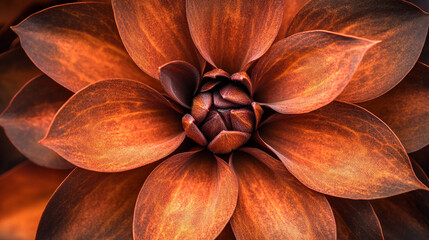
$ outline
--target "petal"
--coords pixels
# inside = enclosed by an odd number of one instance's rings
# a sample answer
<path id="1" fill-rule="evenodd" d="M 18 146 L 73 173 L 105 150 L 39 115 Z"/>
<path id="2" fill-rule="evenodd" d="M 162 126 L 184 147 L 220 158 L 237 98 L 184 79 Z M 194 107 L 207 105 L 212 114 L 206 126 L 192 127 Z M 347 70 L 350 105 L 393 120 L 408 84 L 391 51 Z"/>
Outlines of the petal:
<path id="1" fill-rule="evenodd" d="M 231 227 L 231 225 L 229 222 L 226 226 L 216 239 L 217 240 L 236 240 L 235 236 Z"/>
<path id="2" fill-rule="evenodd" d="M 386 125 L 373 115 L 358 106 L 339 102 L 335 102 L 311 113 L 299 115 L 275 115 L 266 121 L 259 129 L 260 138 L 273 150 L 294 176 L 308 187 L 322 193 L 339 197 L 357 199 L 370 199 L 386 197 L 417 189 L 427 189 L 417 178 L 411 168 L 410 162 L 406 153 L 400 142 L 394 134 Z"/>
<path id="3" fill-rule="evenodd" d="M 132 239 L 132 225 L 134 209 L 138 194 L 146 178 L 156 165 L 151 164 L 141 168 L 130 171 L 119 173 L 99 173 L 77 168 L 71 173 L 61 185 L 49 201 L 41 218 L 37 233 L 36 239 Z"/>
<path id="4" fill-rule="evenodd" d="M 161 83 L 166 93 L 178 103 L 183 106 L 187 108 L 191 108 L 193 97 L 199 85 L 200 75 L 197 69 L 193 66 L 186 62 L 180 61 L 173 61 L 164 65 L 159 68 L 159 74 Z"/>
<path id="5" fill-rule="evenodd" d="M 286 37 L 287 30 L 291 23 L 293 19 L 299 11 L 304 5 L 310 1 L 311 0 L 284 0 L 284 4 L 283 15 L 281 26 L 277 35 L 275 42 L 276 42 Z"/>
<path id="6" fill-rule="evenodd" d="M 134 215 L 134 239 L 213 239 L 221 233 L 234 211 L 237 199 L 238 188 L 235 176 L 230 168 L 224 161 L 205 151 L 183 153 L 172 156 L 157 167 L 148 178 L 143 186 L 138 198 Z"/>
<path id="7" fill-rule="evenodd" d="M 111 6 L 103 3 L 72 3 L 53 7 L 34 14 L 12 29 L 20 36 L 21 45 L 35 64 L 46 74 L 67 88 L 75 92 L 90 84 L 103 79 L 122 78 L 128 78 L 141 81 L 159 90 L 161 89 L 159 82 L 144 74 L 134 63 L 123 46 L 116 28 Z"/>
<path id="8" fill-rule="evenodd" d="M 337 228 L 337 239 L 352 240 L 375 240 L 384 239 L 380 223 L 371 205 L 368 201 L 360 200 L 354 200 L 331 197 L 327 197 L 330 203 L 335 217 Z"/>
<path id="9" fill-rule="evenodd" d="M 295 17 L 288 31 L 288 35 L 307 30 L 320 29 L 343 33 L 369 39 L 382 41 L 367 52 L 350 83 L 338 99 L 351 102 L 363 102 L 378 97 L 392 88 L 403 79 L 417 61 L 424 43 L 428 29 L 429 16 L 414 6 L 405 1 L 395 0 L 391 1 L 377 0 L 314 0 L 305 5 Z"/>
<path id="10" fill-rule="evenodd" d="M 276 43 L 258 62 L 253 71 L 254 90 L 253 99 L 263 105 L 268 106 L 278 112 L 288 114 L 305 113 L 319 108 L 333 101 L 343 90 L 349 82 L 363 57 L 366 51 L 376 43 L 368 40 L 324 31 L 309 31 L 293 35 Z"/>
<path id="11" fill-rule="evenodd" d="M 112 3 L 117 25 L 124 44 L 129 53 L 132 58 L 141 69 L 154 78 L 159 78 L 158 73 L 158 68 L 168 62 L 176 60 L 183 60 L 202 70 L 204 65 L 204 62 L 198 53 L 192 41 L 189 31 L 186 19 L 185 0 L 172 1 L 156 0 L 147 1 L 131 0 L 113 0 Z"/>
<path id="12" fill-rule="evenodd" d="M 400 82 L 397 86 L 387 93 L 371 101 L 362 103 L 360 105 L 373 113 L 384 121 L 396 134 L 408 152 L 414 152 L 424 147 L 429 144 L 429 86 L 428 82 L 429 72 L 429 67 L 419 61 L 404 80 Z"/>
<path id="13" fill-rule="evenodd" d="M 220 68 L 231 74 L 246 70 L 248 64 L 262 56 L 269 48 L 277 34 L 282 20 L 283 4 L 283 0 L 239 0 L 235 1 L 227 0 L 215 0 L 209 1 L 187 0 L 187 5 L 186 12 L 190 31 L 195 44 L 201 54 L 209 63 L 218 68 Z"/>
<path id="14" fill-rule="evenodd" d="M 429 208 L 428 204 L 429 200 L 429 192 L 418 190 L 388 198 L 370 201 L 380 221 L 386 239 L 404 240 L 413 239 L 429 239 Z M 422 176 L 426 182 L 428 181 L 427 177 L 418 165 L 415 165 L 416 174 Z"/>
<path id="15" fill-rule="evenodd" d="M 22 155 L 13 145 L 9 140 L 4 131 L 0 128 L 0 153 L 1 157 L 0 166 L 0 175 L 4 173 L 13 168 L 13 167 L 26 160 L 25 156 Z"/>
<path id="16" fill-rule="evenodd" d="M 233 153 L 231 158 L 230 163 L 237 177 L 239 185 L 239 197 L 236 209 L 230 223 L 238 239 L 335 239 L 335 222 L 333 214 L 328 202 L 324 196 L 307 188 L 294 178 L 285 168 L 281 162 L 273 158 L 260 150 L 252 148 L 246 148 Z"/>
<path id="17" fill-rule="evenodd" d="M 181 123 L 181 116 L 171 108 L 166 100 L 157 92 L 145 85 L 135 81 L 117 79 L 98 82 L 87 87 L 75 94 L 57 113 L 46 136 L 42 141 L 43 145 L 47 146 L 69 161 L 77 166 L 91 170 L 97 171 L 112 172 L 128 170 L 156 161 L 170 154 L 180 145 L 185 137 Z"/>
<path id="18" fill-rule="evenodd" d="M 48 130 L 50 124 L 59 108 L 72 96 L 71 92 L 61 86 L 45 75 L 42 75 L 31 80 L 26 84 L 22 88 L 13 99 L 10 104 L 0 117 L 0 123 L 10 140 L 20 152 L 24 154 L 28 159 L 37 164 L 44 167 L 60 169 L 72 168 L 74 166 L 66 161 L 52 150 L 40 144 L 38 141 L 44 137 Z"/>
<path id="19" fill-rule="evenodd" d="M 243 145 L 250 139 L 251 135 L 251 134 L 239 131 L 234 131 L 222 130 L 208 145 L 208 149 L 213 152 L 217 154 L 227 154 Z"/>
<path id="20" fill-rule="evenodd" d="M 15 48 L 4 53 L 0 55 L 0 111 L 4 110 L 14 95 L 26 82 L 42 73 L 37 69 L 27 57 L 24 51 L 20 48 Z"/>
<path id="21" fill-rule="evenodd" d="M 50 197 L 54 192 L 57 187 L 68 174 L 69 170 L 55 170 L 40 167 L 29 162 L 25 162 L 0 177 L 0 196 L 2 196 L 0 203 L 0 239 L 34 239 L 36 232 L 39 219 Z"/>

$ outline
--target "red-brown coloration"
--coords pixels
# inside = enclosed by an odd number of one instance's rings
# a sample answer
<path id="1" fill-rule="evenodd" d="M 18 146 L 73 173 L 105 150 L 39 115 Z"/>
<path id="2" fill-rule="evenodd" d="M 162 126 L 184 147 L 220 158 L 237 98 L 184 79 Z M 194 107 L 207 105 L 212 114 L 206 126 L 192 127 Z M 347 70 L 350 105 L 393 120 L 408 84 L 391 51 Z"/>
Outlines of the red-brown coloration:
<path id="1" fill-rule="evenodd" d="M 231 83 L 219 89 L 219 93 L 222 98 L 230 102 L 241 105 L 250 105 L 251 101 L 250 97 L 239 87 L 236 85 Z"/>
<path id="2" fill-rule="evenodd" d="M 219 234 L 228 222 L 235 209 L 238 192 L 237 181 L 234 174 L 227 164 L 222 160 L 205 151 L 196 151 L 177 154 L 164 161 L 153 171 L 144 184 L 137 201 L 134 217 L 134 239 L 213 239 Z"/>
<path id="3" fill-rule="evenodd" d="M 333 214 L 328 202 L 322 194 L 313 191 L 304 186 L 289 173 L 280 161 L 275 159 L 258 149 L 246 148 L 234 152 L 230 160 L 230 164 L 237 176 L 239 187 L 239 196 L 237 206 L 231 221 L 232 228 L 238 239 L 335 239 L 335 222 Z"/>
<path id="4" fill-rule="evenodd" d="M 414 152 L 424 147 L 429 144 L 429 67 L 420 62 L 418 62 L 406 78 L 390 91 L 380 97 L 370 101 L 359 104 L 382 119 L 395 133 L 401 141 L 407 152 Z"/>
<path id="5" fill-rule="evenodd" d="M 186 62 L 180 61 L 173 61 L 164 65 L 159 68 L 159 75 L 161 83 L 164 89 L 169 96 L 182 106 L 187 108 L 191 108 L 193 96 L 196 92 L 199 85 L 200 75 L 197 69 L 193 66 Z"/>
<path id="6" fill-rule="evenodd" d="M 334 214 L 337 228 L 337 239 L 342 240 L 377 240 L 384 239 L 380 223 L 371 205 L 368 201 L 360 200 L 354 200 L 331 197 L 328 198 Z"/>
<path id="7" fill-rule="evenodd" d="M 135 170 L 119 173 L 101 173 L 93 172 L 77 168 L 68 176 L 55 193 L 50 200 L 41 218 L 37 233 L 36 239 L 44 240 L 47 239 L 132 239 L 132 222 L 134 209 L 138 194 L 146 178 L 156 165 L 154 163 Z"/>
<path id="8" fill-rule="evenodd" d="M 198 94 L 194 97 L 191 112 L 191 114 L 195 119 L 198 123 L 202 123 L 206 117 L 209 112 L 210 106 L 211 106 L 213 102 L 212 93 L 207 93 L 203 92 Z"/>
<path id="9" fill-rule="evenodd" d="M 159 78 L 158 73 L 158 67 L 163 65 L 170 61 L 181 60 L 185 61 L 197 67 L 201 70 L 204 66 L 204 62 L 192 42 L 187 23 L 185 11 L 185 0 L 153 0 L 149 1 L 131 0 L 113 0 L 112 3 L 116 21 L 123 42 L 131 57 L 141 69 L 154 78 Z"/>
<path id="10" fill-rule="evenodd" d="M 174 151 L 182 142 L 185 137 L 182 127 L 180 115 L 172 109 L 161 95 L 144 84 L 134 81 L 117 79 L 102 81 L 91 85 L 75 94 L 59 111 L 55 117 L 47 135 L 41 143 L 54 150 L 60 155 L 77 166 L 95 171 L 114 172 L 132 169 L 159 160 Z"/>
<path id="11" fill-rule="evenodd" d="M 349 82 L 366 51 L 376 43 L 372 41 L 323 31 L 310 31 L 296 34 L 278 42 L 260 59 L 253 70 L 252 78 L 254 86 L 253 98 L 260 104 L 271 108 L 280 113 L 289 114 L 305 113 L 319 108 L 333 101 L 343 90 Z"/>
<path id="12" fill-rule="evenodd" d="M 253 92 L 253 87 L 252 82 L 250 78 L 246 72 L 237 72 L 239 73 L 235 73 L 231 76 L 231 80 L 237 82 L 241 83 L 243 85 L 247 88 L 248 92 L 252 94 Z"/>
<path id="13" fill-rule="evenodd" d="M 255 124 L 254 123 L 255 119 L 255 115 L 254 114 L 251 110 L 245 109 L 241 108 L 243 109 L 232 109 L 230 112 L 230 116 L 232 128 L 237 131 L 252 133 L 254 129 Z"/>
<path id="14" fill-rule="evenodd" d="M 281 18 L 283 10 L 283 0 L 239 0 L 235 1 L 229 0 L 214 0 L 210 1 L 206 0 L 187 0 L 186 11 L 190 31 L 195 44 L 202 56 L 215 67 L 220 68 L 231 74 L 246 70 L 248 64 L 262 56 L 268 49 L 276 36 L 281 23 Z"/>
<path id="15" fill-rule="evenodd" d="M 339 102 L 334 102 L 322 108 L 307 114 L 297 115 L 275 115 L 262 124 L 258 131 L 260 137 L 267 145 L 283 162 L 291 173 L 308 187 L 322 193 L 339 197 L 357 199 L 372 199 L 386 197 L 418 189 L 427 189 L 424 185 L 418 180 L 411 168 L 411 164 L 403 147 L 392 131 L 382 122 L 372 114 L 357 106 Z"/>
<path id="16" fill-rule="evenodd" d="M 0 205 L 0 239 L 34 239 L 36 232 L 39 219 L 50 197 L 61 182 L 65 178 L 69 172 L 68 170 L 55 170 L 40 167 L 29 162 L 25 162 L 16 167 L 9 172 L 0 177 L 0 194 L 1 198 Z"/>
<path id="17" fill-rule="evenodd" d="M 139 69 L 128 55 L 122 43 L 116 28 L 111 8 L 108 4 L 98 3 L 76 3 L 57 6 L 44 10 L 29 17 L 13 29 L 18 35 L 24 49 L 36 66 L 53 79 L 67 88 L 75 92 L 90 84 L 100 80 L 116 78 L 128 78 L 141 81 L 159 90 L 163 89 L 159 82 L 146 75 Z"/>
<path id="18" fill-rule="evenodd" d="M 352 102 L 361 102 L 369 100 L 384 94 L 402 80 L 416 62 L 421 51 L 428 31 L 429 15 L 424 13 L 419 9 L 405 1 L 399 0 L 314 0 L 305 5 L 295 17 L 288 31 L 288 35 L 303 31 L 318 29 L 322 29 L 365 38 L 372 40 L 380 40 L 381 42 L 369 50 L 363 59 L 351 81 L 339 97 L 342 100 Z"/>
<path id="19" fill-rule="evenodd" d="M 46 134 L 55 114 L 62 105 L 71 97 L 72 93 L 56 83 L 44 74 L 29 81 L 17 94 L 12 100 L 10 104 L 0 117 L 0 125 L 4 128 L 7 135 L 11 141 L 28 159 L 37 164 L 44 167 L 61 169 L 74 167 L 70 163 L 66 161 L 53 151 L 40 144 L 38 141 L 42 139 Z"/>
<path id="20" fill-rule="evenodd" d="M 29 80 L 41 74 L 41 71 L 36 68 L 27 57 L 24 52 L 21 48 L 17 48 L 8 51 L 0 55 L 0 112 L 4 110 L 16 92 Z"/>
<path id="21" fill-rule="evenodd" d="M 226 130 L 222 131 L 209 143 L 208 148 L 211 151 L 215 153 L 222 154 L 227 154 L 243 145 L 250 139 L 251 135 L 251 134 L 239 131 L 231 131 Z"/>
<path id="22" fill-rule="evenodd" d="M 187 136 L 197 143 L 198 144 L 202 146 L 206 146 L 207 144 L 207 140 L 203 133 L 202 133 L 198 127 L 195 123 L 195 119 L 189 114 L 187 114 L 183 116 L 182 121 L 183 128 Z"/>

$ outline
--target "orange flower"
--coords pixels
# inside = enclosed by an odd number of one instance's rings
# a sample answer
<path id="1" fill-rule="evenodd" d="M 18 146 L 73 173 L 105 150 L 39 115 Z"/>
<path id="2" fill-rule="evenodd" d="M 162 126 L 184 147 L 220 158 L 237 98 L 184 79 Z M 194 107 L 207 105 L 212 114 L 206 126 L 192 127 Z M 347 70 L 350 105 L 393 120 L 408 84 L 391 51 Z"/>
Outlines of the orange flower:
<path id="1" fill-rule="evenodd" d="M 32 15 L 12 29 L 18 34 L 23 49 L 36 66 L 44 73 L 35 77 L 23 86 L 0 117 L 0 122 L 12 142 L 29 159 L 42 167 L 73 170 L 50 170 L 25 163 L 0 178 L 0 193 L 7 196 L 0 206 L 6 213 L 0 220 L 0 228 L 10 229 L 21 219 L 36 220 L 43 210 L 35 239 L 212 239 L 218 238 L 255 239 L 381 239 L 385 236 L 399 236 L 394 226 L 406 222 L 407 217 L 421 214 L 415 205 L 399 203 L 403 200 L 427 201 L 427 177 L 417 165 L 415 174 L 407 153 L 419 150 L 429 143 L 429 105 L 427 80 L 429 67 L 417 61 L 426 38 L 429 24 L 429 15 L 414 5 L 400 0 L 315 0 L 311 1 L 281 0 L 195 0 L 179 1 L 157 0 L 113 0 L 111 5 L 102 3 L 75 3 L 55 6 Z M 410 211 L 394 222 L 386 206 L 397 209 L 399 204 Z M 419 189 L 395 199 L 389 197 Z M 35 198 L 36 202 L 26 203 L 22 198 Z M 54 187 L 69 174 L 54 193 Z M 425 225 L 424 230 L 417 238 L 429 232 Z M 27 226 L 28 237 L 33 229 Z"/>

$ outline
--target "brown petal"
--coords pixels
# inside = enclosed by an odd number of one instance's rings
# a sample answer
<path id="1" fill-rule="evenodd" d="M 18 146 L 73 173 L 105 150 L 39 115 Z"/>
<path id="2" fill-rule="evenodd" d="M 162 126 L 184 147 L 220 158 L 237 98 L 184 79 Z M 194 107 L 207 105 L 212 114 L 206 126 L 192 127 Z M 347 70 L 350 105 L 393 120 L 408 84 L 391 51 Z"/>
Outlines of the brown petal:
<path id="1" fill-rule="evenodd" d="M 253 71 L 254 91 L 253 98 L 262 105 L 266 105 L 278 112 L 286 114 L 306 113 L 319 108 L 333 101 L 343 90 L 349 82 L 365 53 L 375 42 L 364 39 L 323 31 L 310 31 L 293 35 L 276 43 L 258 62 Z"/>
<path id="2" fill-rule="evenodd" d="M 429 16 L 414 6 L 405 1 L 363 0 L 314 0 L 305 5 L 295 17 L 288 31 L 288 35 L 307 30 L 321 29 L 348 34 L 373 40 L 383 41 L 369 50 L 359 66 L 350 83 L 338 98 L 342 100 L 352 102 L 363 102 L 378 97 L 392 88 L 403 79 L 417 61 L 424 43 L 428 29 Z"/>
<path id="3" fill-rule="evenodd" d="M 198 126 L 195 124 L 195 120 L 191 115 L 187 114 L 183 116 L 182 120 L 182 124 L 183 128 L 185 131 L 186 135 L 198 144 L 202 146 L 206 146 L 207 144 L 207 140 L 206 138 L 200 130 Z"/>
<path id="4" fill-rule="evenodd" d="M 166 160 L 157 167 L 148 178 L 143 186 L 138 198 L 134 215 L 134 239 L 213 239 L 218 236 L 229 220 L 235 208 L 238 194 L 238 187 L 234 173 L 224 161 L 214 157 L 211 153 L 195 151 L 175 155 Z"/>
<path id="5" fill-rule="evenodd" d="M 368 201 L 360 200 L 354 200 L 331 197 L 327 197 L 331 205 L 335 217 L 337 229 L 337 240 L 377 240 L 384 239 L 380 223 L 371 205 Z"/>
<path id="6" fill-rule="evenodd" d="M 251 101 L 250 97 L 244 92 L 241 88 L 234 84 L 229 84 L 221 88 L 219 92 L 222 98 L 233 103 L 239 104 L 242 105 L 250 105 Z"/>
<path id="7" fill-rule="evenodd" d="M 227 128 L 223 119 L 217 111 L 211 111 L 212 116 L 208 117 L 207 116 L 208 120 L 202 125 L 201 130 L 208 139 L 211 140 L 222 131 L 227 129 Z"/>
<path id="8" fill-rule="evenodd" d="M 245 132 L 252 133 L 254 125 L 255 118 L 253 113 L 249 110 L 245 109 L 241 108 L 243 109 L 232 109 L 230 112 L 230 117 L 232 126 L 234 130 Z"/>
<path id="9" fill-rule="evenodd" d="M 171 108 L 166 100 L 158 93 L 144 84 L 135 81 L 114 79 L 102 81 L 91 85 L 75 94 L 59 111 L 55 117 L 46 136 L 41 143 L 49 147 L 77 166 L 91 170 L 110 172 L 122 171 L 135 168 L 158 160 L 170 154 L 180 145 L 185 137 L 181 123 L 181 116 Z"/>
<path id="10" fill-rule="evenodd" d="M 367 109 L 382 119 L 396 134 L 408 152 L 413 152 L 418 150 L 429 144 L 429 86 L 428 82 L 429 76 L 429 67 L 419 61 L 404 80 L 400 82 L 397 86 L 387 93 L 373 100 L 359 104 L 363 107 Z"/>
<path id="11" fill-rule="evenodd" d="M 416 178 L 405 150 L 395 135 L 386 125 L 373 115 L 358 106 L 339 102 L 334 102 L 322 108 L 307 114 L 295 115 L 275 115 L 266 121 L 259 129 L 260 138 L 273 150 L 291 172 L 303 183 L 308 187 L 322 193 L 345 198 L 360 199 L 373 199 L 391 196 L 417 189 L 427 189 L 424 185 Z"/>
<path id="12" fill-rule="evenodd" d="M 198 123 L 201 123 L 206 117 L 208 113 L 213 101 L 211 93 L 201 93 L 194 97 L 191 111 L 191 115 L 195 118 Z"/>
<path id="13" fill-rule="evenodd" d="M 68 174 L 69 170 L 55 170 L 40 167 L 29 162 L 25 162 L 0 177 L 0 196 L 2 196 L 0 203 L 0 239 L 34 239 L 40 217 L 50 197 L 54 192 L 57 187 Z"/>
<path id="14" fill-rule="evenodd" d="M 208 145 L 208 149 L 213 152 L 219 154 L 226 154 L 240 147 L 246 143 L 250 138 L 251 134 L 246 133 L 239 131 L 228 131 L 224 130 L 219 133 Z"/>
<path id="15" fill-rule="evenodd" d="M 186 62 L 182 61 L 173 61 L 164 65 L 159 68 L 159 75 L 161 83 L 164 89 L 167 93 L 171 97 L 178 103 L 187 108 L 191 108 L 193 96 L 195 93 L 199 85 L 200 75 L 197 69 L 193 66 Z"/>
<path id="16" fill-rule="evenodd" d="M 103 3 L 72 3 L 53 7 L 34 14 L 12 29 L 20 36 L 21 45 L 35 64 L 46 74 L 67 88 L 75 92 L 90 84 L 104 79 L 121 78 L 127 78 L 139 80 L 159 90 L 162 89 L 159 83 L 142 72 L 134 63 L 123 46 L 116 28 L 111 6 Z"/>
<path id="17" fill-rule="evenodd" d="M 255 129 L 257 129 L 259 125 L 261 119 L 264 111 L 261 106 L 258 103 L 254 102 L 253 101 L 251 105 L 255 115 Z"/>
<path id="18" fill-rule="evenodd" d="M 230 78 L 230 74 L 223 70 L 218 68 L 212 70 L 208 72 L 206 72 L 203 76 L 203 78 L 209 78 L 216 79 L 218 77 Z"/>
<path id="19" fill-rule="evenodd" d="M 328 202 L 322 194 L 313 191 L 304 186 L 287 171 L 281 162 L 273 158 L 260 150 L 251 148 L 246 148 L 241 151 L 237 151 L 232 154 L 230 163 L 237 177 L 239 185 L 239 196 L 237 206 L 231 221 L 232 228 L 238 239 L 335 239 L 335 222 L 333 214 Z"/>
<path id="20" fill-rule="evenodd" d="M 253 85 L 250 78 L 246 72 L 237 72 L 239 73 L 235 73 L 231 76 L 231 80 L 239 82 L 245 86 L 249 92 L 249 93 L 253 93 Z"/>
<path id="21" fill-rule="evenodd" d="M 287 30 L 295 16 L 299 11 L 309 0 L 284 0 L 283 18 L 282 21 L 281 26 L 277 35 L 275 42 L 281 40 L 286 37 Z"/>
<path id="22" fill-rule="evenodd" d="M 231 227 L 231 225 L 229 222 L 216 239 L 217 240 L 236 240 L 235 236 Z"/>
<path id="23" fill-rule="evenodd" d="M 141 168 L 130 171 L 119 173 L 98 173 L 77 168 L 71 173 L 61 185 L 52 197 L 46 207 L 39 224 L 36 239 L 132 239 L 132 230 L 133 214 L 138 194 L 146 178 L 156 165 L 151 164 Z"/>
<path id="24" fill-rule="evenodd" d="M 195 44 L 202 56 L 215 67 L 220 68 L 231 74 L 236 72 L 245 71 L 249 63 L 259 58 L 268 50 L 279 30 L 284 5 L 282 0 L 240 0 L 236 1 L 228 0 L 215 0 L 211 1 L 187 0 L 187 17 L 191 34 Z"/>
<path id="25" fill-rule="evenodd" d="M 45 75 L 42 75 L 33 79 L 26 84 L 22 88 L 13 99 L 10 104 L 0 117 L 0 123 L 11 141 L 21 153 L 23 153 L 28 159 L 37 164 L 45 167 L 61 169 L 74 167 L 53 151 L 40 144 L 38 141 L 44 137 L 48 130 L 50 124 L 59 108 L 72 96 L 71 92 L 61 86 Z"/>
<path id="26" fill-rule="evenodd" d="M 202 70 L 204 65 L 204 62 L 198 53 L 193 43 L 190 35 L 186 18 L 185 0 L 170 1 L 160 0 L 143 1 L 137 0 L 113 0 L 112 3 L 117 25 L 124 44 L 130 55 L 140 68 L 154 78 L 158 78 L 158 68 L 168 62 L 176 60 L 183 60 Z"/>
<path id="27" fill-rule="evenodd" d="M 0 112 L 4 110 L 7 106 L 10 101 L 15 94 L 23 85 L 31 79 L 41 74 L 40 70 L 37 69 L 28 58 L 25 53 L 21 48 L 17 48 L 8 51 L 0 55 Z"/>
<path id="28" fill-rule="evenodd" d="M 235 103 L 234 103 L 227 100 L 223 98 L 219 92 L 220 91 L 215 91 L 213 94 L 213 103 L 216 107 L 221 108 L 232 108 L 237 107 L 240 105 Z"/>

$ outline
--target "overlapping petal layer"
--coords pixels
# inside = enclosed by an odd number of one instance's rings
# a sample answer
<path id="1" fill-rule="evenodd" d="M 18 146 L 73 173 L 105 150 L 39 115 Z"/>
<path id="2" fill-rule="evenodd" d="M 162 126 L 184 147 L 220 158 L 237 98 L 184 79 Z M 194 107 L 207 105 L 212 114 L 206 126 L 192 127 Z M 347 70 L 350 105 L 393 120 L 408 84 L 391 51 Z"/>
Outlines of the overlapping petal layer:
<path id="1" fill-rule="evenodd" d="M 100 80 L 116 78 L 128 78 L 141 81 L 159 90 L 163 89 L 159 82 L 143 73 L 134 63 L 125 50 L 118 33 L 110 5 L 101 3 L 76 3 L 56 6 L 42 11 L 31 16 L 12 29 L 18 34 L 23 48 L 38 68 L 62 85 L 75 92 L 90 84 Z"/>
<path id="2" fill-rule="evenodd" d="M 0 117 L 0 125 L 4 128 L 6 133 L 10 140 L 28 159 L 41 166 L 60 169 L 74 167 L 70 163 L 66 161 L 52 150 L 42 145 L 38 142 L 44 137 L 48 130 L 50 124 L 59 108 L 72 96 L 72 92 L 64 88 L 45 75 L 42 75 L 29 81 L 17 94 L 13 99 L 10 104 Z"/>
<path id="3" fill-rule="evenodd" d="M 117 79 L 101 81 L 91 85 L 75 94 L 59 111 L 55 117 L 46 137 L 42 140 L 42 144 L 51 148 L 67 160 L 80 167 L 96 171 L 114 172 L 132 169 L 159 160 L 174 151 L 182 142 L 185 137 L 181 124 L 180 115 L 170 107 L 168 102 L 156 91 L 141 83 L 134 81 Z"/>
<path id="4" fill-rule="evenodd" d="M 190 31 L 194 42 L 199 51 L 204 58 L 215 67 L 220 68 L 231 74 L 245 70 L 249 63 L 261 57 L 268 49 L 274 40 L 281 25 L 283 8 L 284 4 L 282 0 L 240 0 L 236 1 L 228 0 L 187 0 L 186 13 Z"/>
<path id="5" fill-rule="evenodd" d="M 328 202 L 324 196 L 307 188 L 288 172 L 281 162 L 273 158 L 260 150 L 252 148 L 244 148 L 233 153 L 231 158 L 230 163 L 237 177 L 239 185 L 239 197 L 236 209 L 232 218 L 231 222 L 234 232 L 238 239 L 335 239 L 336 233 L 334 216 Z"/>
<path id="6" fill-rule="evenodd" d="M 310 31 L 293 35 L 274 44 L 266 54 L 261 58 L 253 69 L 252 78 L 254 85 L 254 100 L 275 110 L 280 113 L 288 114 L 305 113 L 319 108 L 333 101 L 343 90 L 349 82 L 366 51 L 377 42 L 324 31 Z"/>
<path id="7" fill-rule="evenodd" d="M 370 199 L 386 197 L 417 189 L 427 189 L 424 185 L 418 180 L 411 168 L 410 162 L 404 148 L 394 134 L 383 122 L 367 111 L 357 106 L 339 102 L 334 102 L 322 108 L 307 114 L 295 115 L 275 115 L 266 121 L 258 130 L 260 138 L 273 150 L 294 176 L 308 187 L 326 194 L 345 198 L 360 199 Z"/>
<path id="8" fill-rule="evenodd" d="M 383 41 L 369 50 L 363 59 L 351 81 L 339 98 L 344 101 L 355 102 L 363 102 L 379 96 L 391 89 L 405 77 L 417 60 L 422 49 L 427 34 L 429 22 L 429 16 L 413 5 L 401 0 L 314 0 L 304 6 L 294 19 L 288 31 L 288 35 L 307 30 L 321 29 L 348 34 L 373 40 Z"/>
<path id="9" fill-rule="evenodd" d="M 424 147 L 429 144 L 429 66 L 428 66 L 419 61 L 405 79 L 389 92 L 373 100 L 359 104 L 373 113 L 384 121 L 395 133 L 401 141 L 407 152 L 414 152 Z"/>
<path id="10" fill-rule="evenodd" d="M 226 163 L 209 152 L 203 151 L 187 152 L 175 155 L 166 160 L 157 167 L 147 179 L 139 195 L 134 216 L 134 239 L 213 239 L 219 235 L 228 222 L 236 206 L 238 191 L 237 181 L 235 175 Z"/>
<path id="11" fill-rule="evenodd" d="M 148 74 L 153 77 L 159 79 L 158 68 L 170 61 L 181 60 L 188 62 L 202 71 L 204 66 L 204 62 L 194 45 L 191 38 L 186 18 L 186 4 L 185 0 L 154 0 L 150 1 L 130 0 L 113 0 L 112 3 L 117 25 L 124 44 L 130 55 L 139 67 Z"/>
<path id="12" fill-rule="evenodd" d="M 138 169 L 133 170 L 120 173 L 101 173 L 93 172 L 77 168 L 68 176 L 55 193 L 50 200 L 41 218 L 37 233 L 36 239 L 44 240 L 45 239 L 132 239 L 132 222 L 134 209 L 138 194 L 146 178 L 156 165 L 150 164 Z"/>
<path id="13" fill-rule="evenodd" d="M 310 1 L 311 0 L 284 0 L 284 6 L 282 22 L 275 41 L 278 41 L 286 37 L 286 34 L 289 27 L 292 21 L 295 16 L 304 5 Z"/>
<path id="14" fill-rule="evenodd" d="M 61 182 L 65 178 L 69 172 L 68 170 L 55 170 L 40 167 L 29 162 L 25 162 L 0 177 L 0 196 L 2 196 L 0 203 L 0 239 L 34 239 L 36 232 L 39 219 L 50 197 Z"/>

